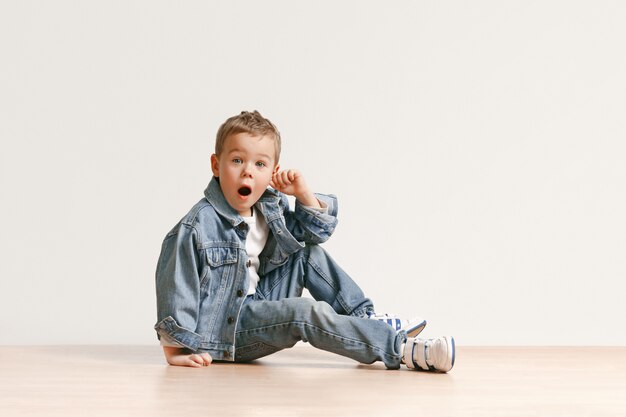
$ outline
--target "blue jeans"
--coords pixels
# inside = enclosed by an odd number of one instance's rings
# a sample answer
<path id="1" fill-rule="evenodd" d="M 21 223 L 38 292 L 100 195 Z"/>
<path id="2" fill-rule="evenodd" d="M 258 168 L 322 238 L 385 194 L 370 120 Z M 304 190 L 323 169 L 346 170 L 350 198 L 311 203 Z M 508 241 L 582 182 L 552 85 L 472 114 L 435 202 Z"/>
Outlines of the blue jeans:
<path id="1" fill-rule="evenodd" d="M 388 369 L 400 368 L 401 358 L 400 346 L 406 341 L 406 334 L 402 331 L 398 333 L 390 326 L 385 323 L 367 318 L 367 313 L 373 310 L 373 305 L 358 286 L 332 259 L 322 248 L 316 245 L 310 245 L 292 255 L 284 265 L 262 277 L 257 288 L 256 294 L 245 302 L 241 310 L 236 332 L 235 362 L 247 362 L 293 346 L 299 341 L 309 342 L 312 346 L 354 359 L 359 362 L 368 364 L 378 361 L 383 361 Z M 305 287 L 316 300 L 300 297 Z"/>

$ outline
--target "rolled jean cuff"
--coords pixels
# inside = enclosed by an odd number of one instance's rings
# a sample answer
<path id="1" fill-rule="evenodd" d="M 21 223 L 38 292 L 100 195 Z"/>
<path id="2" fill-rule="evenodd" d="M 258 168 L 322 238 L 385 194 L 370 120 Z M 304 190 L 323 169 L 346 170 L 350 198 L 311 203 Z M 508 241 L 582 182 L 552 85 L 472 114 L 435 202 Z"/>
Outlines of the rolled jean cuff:
<path id="1" fill-rule="evenodd" d="M 370 316 L 375 314 L 373 307 L 369 306 L 364 307 L 360 308 L 354 310 L 350 315 L 351 316 L 363 318 L 369 318 Z"/>

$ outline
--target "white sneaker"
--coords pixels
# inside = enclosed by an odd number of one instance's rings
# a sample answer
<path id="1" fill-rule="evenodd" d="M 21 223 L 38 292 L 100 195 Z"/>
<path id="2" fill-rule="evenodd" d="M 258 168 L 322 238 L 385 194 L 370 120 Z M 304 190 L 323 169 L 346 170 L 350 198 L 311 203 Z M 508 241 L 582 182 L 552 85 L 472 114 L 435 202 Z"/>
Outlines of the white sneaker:
<path id="1" fill-rule="evenodd" d="M 406 366 L 411 369 L 426 371 L 447 372 L 451 370 L 454 365 L 455 359 L 455 342 L 453 337 L 449 336 L 439 337 L 440 338 L 431 339 L 409 338 L 405 345 L 402 359 Z"/>
<path id="2" fill-rule="evenodd" d="M 368 317 L 371 319 L 378 320 L 384 322 L 388 324 L 397 331 L 403 330 L 407 332 L 408 337 L 415 337 L 422 332 L 425 327 L 427 323 L 425 319 L 419 317 L 415 317 L 411 319 L 402 319 L 394 315 L 387 314 L 377 315 L 373 314 Z"/>

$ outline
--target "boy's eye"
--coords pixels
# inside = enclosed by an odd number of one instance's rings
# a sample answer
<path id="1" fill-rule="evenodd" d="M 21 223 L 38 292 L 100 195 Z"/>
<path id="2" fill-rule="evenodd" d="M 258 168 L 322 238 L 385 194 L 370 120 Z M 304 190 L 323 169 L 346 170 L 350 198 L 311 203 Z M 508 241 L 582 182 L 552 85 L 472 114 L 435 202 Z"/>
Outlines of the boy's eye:
<path id="1" fill-rule="evenodd" d="M 232 161 L 233 163 L 238 164 L 242 163 L 242 160 L 239 158 L 234 158 Z"/>
<path id="2" fill-rule="evenodd" d="M 266 165 L 264 162 L 260 161 L 256 163 L 257 167 L 261 167 L 260 168 L 267 166 Z"/>

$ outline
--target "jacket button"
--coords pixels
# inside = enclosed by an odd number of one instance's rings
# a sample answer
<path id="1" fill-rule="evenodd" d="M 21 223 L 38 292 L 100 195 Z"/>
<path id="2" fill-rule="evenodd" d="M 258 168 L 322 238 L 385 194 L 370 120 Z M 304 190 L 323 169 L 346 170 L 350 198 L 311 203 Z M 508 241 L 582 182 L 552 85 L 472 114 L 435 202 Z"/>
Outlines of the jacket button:
<path id="1" fill-rule="evenodd" d="M 246 262 L 246 265 L 249 269 L 251 266 L 252 265 L 251 260 L 249 260 Z"/>
<path id="2" fill-rule="evenodd" d="M 232 324 L 234 321 L 233 317 L 228 317 L 227 322 L 229 323 L 227 324 Z"/>
<path id="3" fill-rule="evenodd" d="M 242 297 L 243 295 L 243 291 L 241 290 L 237 290 L 237 297 Z"/>
<path id="4" fill-rule="evenodd" d="M 229 351 L 224 351 L 224 358 L 229 358 L 230 356 L 230 355 Z"/>

